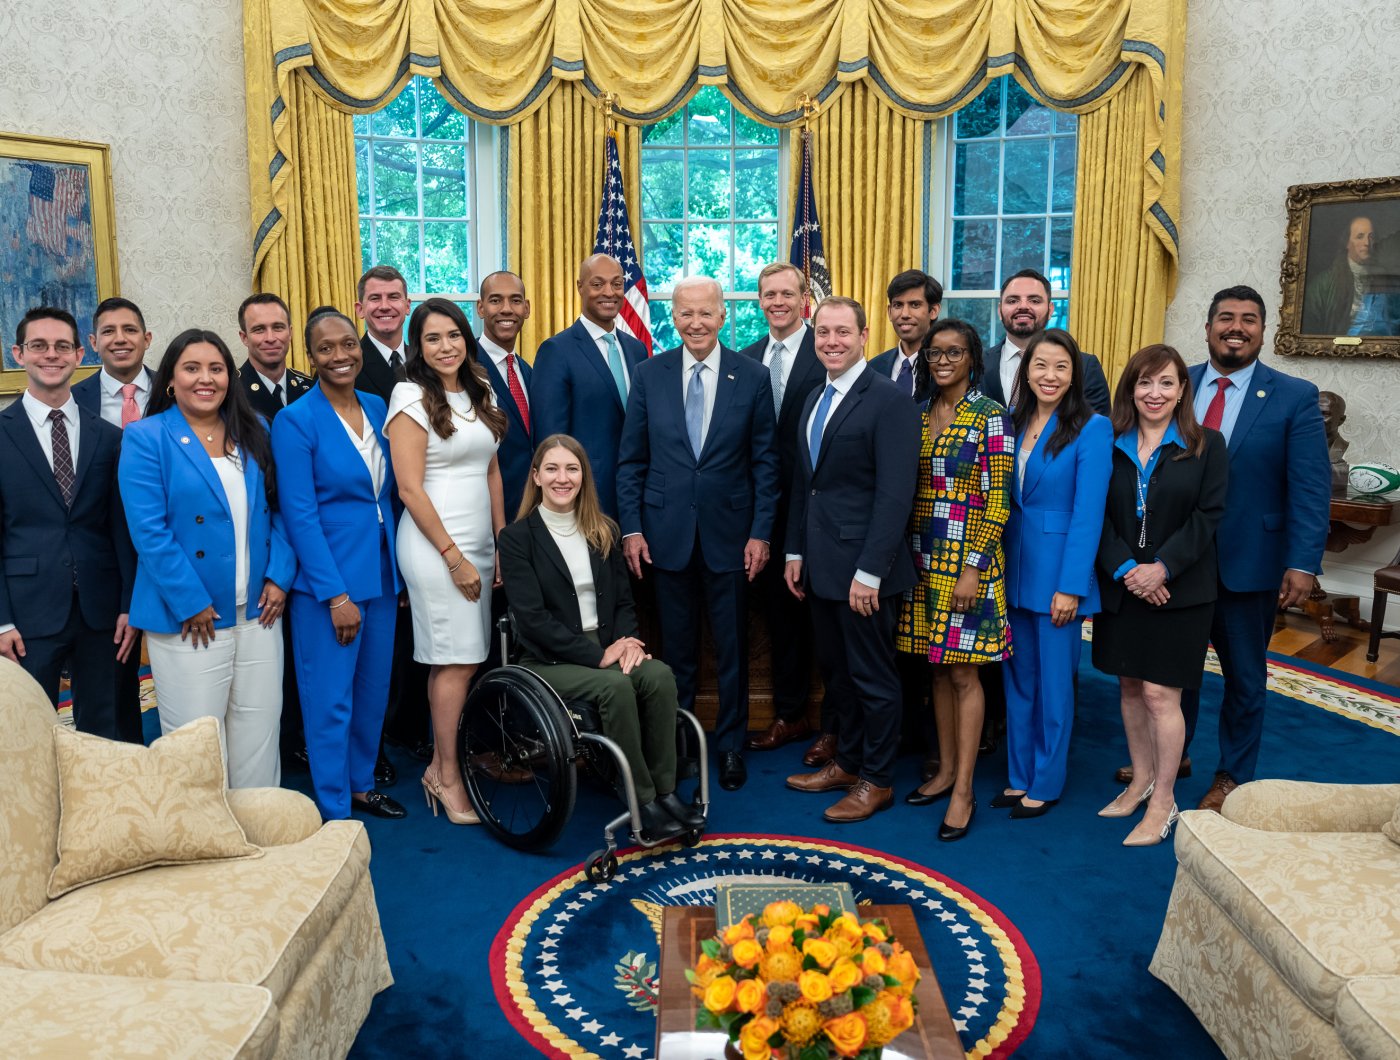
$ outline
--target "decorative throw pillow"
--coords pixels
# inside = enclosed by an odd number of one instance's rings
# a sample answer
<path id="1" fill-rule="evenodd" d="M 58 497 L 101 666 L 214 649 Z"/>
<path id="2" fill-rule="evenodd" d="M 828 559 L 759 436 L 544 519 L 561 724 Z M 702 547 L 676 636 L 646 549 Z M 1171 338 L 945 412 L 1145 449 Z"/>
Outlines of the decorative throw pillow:
<path id="1" fill-rule="evenodd" d="M 52 900 L 80 886 L 154 866 L 262 856 L 262 850 L 250 844 L 228 805 L 217 718 L 204 716 L 156 740 L 149 748 L 54 727 L 54 739 L 60 790 L 59 860 L 48 881 L 48 895 Z"/>
<path id="2" fill-rule="evenodd" d="M 1400 802 L 1397 802 L 1395 809 L 1389 821 L 1382 825 L 1382 831 L 1393 843 L 1400 844 Z"/>

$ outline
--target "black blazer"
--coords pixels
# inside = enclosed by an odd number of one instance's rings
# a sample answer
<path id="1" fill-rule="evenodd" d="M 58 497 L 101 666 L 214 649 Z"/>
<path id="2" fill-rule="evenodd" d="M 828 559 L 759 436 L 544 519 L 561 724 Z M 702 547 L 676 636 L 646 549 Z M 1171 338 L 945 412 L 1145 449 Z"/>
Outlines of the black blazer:
<path id="1" fill-rule="evenodd" d="M 1104 611 L 1118 612 L 1127 591 L 1113 573 L 1128 559 L 1147 564 L 1160 559 L 1170 572 L 1167 584 L 1171 597 L 1163 609 L 1183 608 L 1213 601 L 1217 595 L 1216 529 L 1224 513 L 1229 474 L 1229 456 L 1222 434 L 1206 429 L 1207 447 L 1201 458 L 1172 459 L 1182 451 L 1176 444 L 1165 446 L 1147 486 L 1147 545 L 1138 548 L 1140 525 L 1136 511 L 1138 470 L 1130 457 L 1115 445 L 1104 522 L 1096 563 Z"/>
<path id="2" fill-rule="evenodd" d="M 604 648 L 621 638 L 638 635 L 638 625 L 620 541 L 611 549 L 606 559 L 590 547 L 596 598 L 598 645 L 584 636 L 576 589 L 562 554 L 537 509 L 524 518 L 508 525 L 499 533 L 498 546 L 503 581 L 517 638 L 532 656 L 544 663 L 569 663 L 596 668 L 604 656 Z"/>
<path id="3" fill-rule="evenodd" d="M 270 423 L 286 406 L 276 401 L 273 395 L 260 380 L 255 367 L 246 360 L 239 370 L 239 382 L 254 409 Z M 286 405 L 290 405 L 309 391 L 314 384 L 314 379 L 288 368 L 285 373 L 283 383 Z"/>
<path id="4" fill-rule="evenodd" d="M 792 490 L 792 505 L 785 552 L 804 556 L 803 581 L 818 598 L 845 601 L 857 569 L 881 578 L 880 595 L 884 597 L 907 590 L 914 584 L 915 568 L 906 533 L 916 491 L 922 428 L 917 407 L 889 378 L 881 378 L 867 367 L 829 418 L 823 434 L 817 467 L 812 470 L 806 424 L 825 387 L 812 390 L 799 421 L 799 450 Z"/>
<path id="5" fill-rule="evenodd" d="M 388 404 L 394 387 L 397 382 L 393 371 L 384 357 L 366 332 L 362 337 L 362 366 L 355 383 L 355 389 L 377 395 Z M 411 352 L 406 341 L 404 357 L 406 364 Z"/>
<path id="6" fill-rule="evenodd" d="M 1098 358 L 1093 354 L 1081 352 L 1080 357 L 1086 399 L 1094 411 L 1106 417 L 1111 416 L 1111 395 L 1106 378 Z M 1000 369 L 1004 340 L 986 349 L 983 361 L 983 371 L 978 387 L 982 392 L 1004 406 L 1009 408 L 1007 396 L 1003 391 Z"/>
<path id="7" fill-rule="evenodd" d="M 0 582 L 0 624 L 14 624 L 23 638 L 57 635 L 69 621 L 75 585 L 83 619 L 91 629 L 114 629 L 118 615 L 129 611 L 136 557 L 128 534 L 117 478 L 122 431 L 80 407 L 74 501 L 68 508 L 21 400 L 0 411 L 0 439 L 8 458 L 0 461 L 0 557 L 5 575 Z"/>

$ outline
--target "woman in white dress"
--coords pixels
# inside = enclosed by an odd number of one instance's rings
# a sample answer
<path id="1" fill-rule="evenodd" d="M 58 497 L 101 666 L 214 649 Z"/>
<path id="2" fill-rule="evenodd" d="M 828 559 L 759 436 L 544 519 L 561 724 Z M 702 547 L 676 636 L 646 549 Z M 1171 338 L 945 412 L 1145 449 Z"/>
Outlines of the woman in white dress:
<path id="1" fill-rule="evenodd" d="M 456 750 L 456 733 L 470 682 L 489 649 L 492 584 L 497 581 L 495 535 L 505 523 L 502 481 L 495 453 L 507 426 L 504 413 L 494 405 L 492 388 L 476 357 L 476 343 L 462 309 L 443 298 L 429 298 L 414 311 L 409 324 L 410 356 L 406 367 L 407 381 L 394 387 L 385 426 L 399 495 L 409 517 L 399 520 L 396 557 L 408 591 L 413 623 L 415 661 L 429 665 L 428 696 L 434 736 L 434 756 L 421 782 L 435 816 L 440 803 L 452 824 L 479 824 L 462 781 Z"/>

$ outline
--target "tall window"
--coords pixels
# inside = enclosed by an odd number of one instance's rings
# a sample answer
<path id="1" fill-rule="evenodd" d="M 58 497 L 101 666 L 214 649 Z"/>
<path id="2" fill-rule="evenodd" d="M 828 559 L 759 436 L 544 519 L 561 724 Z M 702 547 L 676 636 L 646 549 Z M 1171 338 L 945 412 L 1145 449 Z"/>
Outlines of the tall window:
<path id="1" fill-rule="evenodd" d="M 727 317 L 720 341 L 732 347 L 743 346 L 763 335 L 766 326 L 757 302 L 757 276 L 763 266 L 777 258 L 784 181 L 783 138 L 779 130 L 760 124 L 737 111 L 717 87 L 706 86 L 681 110 L 643 129 L 641 153 L 641 214 L 644 269 L 652 299 L 652 327 L 658 350 L 680 343 L 670 321 L 670 288 L 685 275 L 706 275 L 718 280 L 725 292 Z"/>
<path id="2" fill-rule="evenodd" d="M 1051 326 L 1062 326 L 1067 321 L 1077 154 L 1077 117 L 1042 106 L 1010 77 L 1001 77 L 989 84 L 977 98 L 952 116 L 948 151 L 948 204 L 942 276 L 947 287 L 941 315 L 960 317 L 974 323 L 986 343 L 995 341 L 1001 330 L 995 309 L 1001 280 L 1023 268 L 1036 268 L 1051 280 L 1053 301 Z"/>
<path id="3" fill-rule="evenodd" d="M 494 147 L 493 130 L 470 121 L 445 100 L 428 78 L 414 77 L 385 109 L 354 118 L 357 180 L 363 267 L 379 264 L 392 265 L 405 275 L 413 303 L 435 294 L 456 301 L 470 313 L 480 278 L 498 265 L 499 223 L 491 160 Z"/>

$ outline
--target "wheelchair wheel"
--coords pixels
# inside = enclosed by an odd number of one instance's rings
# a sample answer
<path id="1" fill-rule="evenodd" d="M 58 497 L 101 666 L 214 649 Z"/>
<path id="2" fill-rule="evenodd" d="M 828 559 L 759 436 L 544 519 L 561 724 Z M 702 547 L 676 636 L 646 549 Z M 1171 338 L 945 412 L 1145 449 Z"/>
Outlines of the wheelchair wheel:
<path id="1" fill-rule="evenodd" d="M 585 864 L 585 874 L 590 883 L 601 883 L 610 881 L 615 875 L 618 867 L 618 860 L 614 852 L 607 850 L 600 850 L 593 853 Z"/>
<path id="2" fill-rule="evenodd" d="M 545 848 L 558 837 L 574 809 L 576 790 L 572 735 L 568 730 L 557 697 L 542 679 L 522 667 L 506 666 L 485 675 L 469 695 L 458 729 L 458 751 L 463 777 L 474 808 L 488 829 L 507 846 L 529 850 Z"/>

